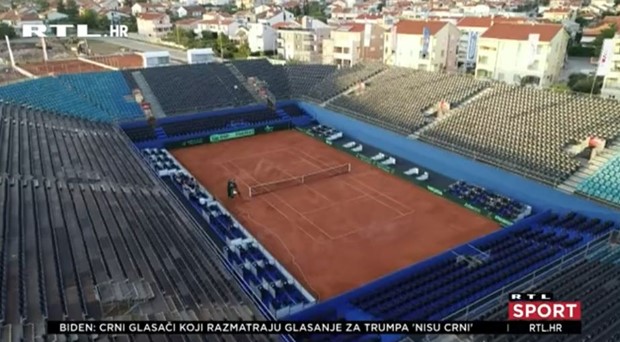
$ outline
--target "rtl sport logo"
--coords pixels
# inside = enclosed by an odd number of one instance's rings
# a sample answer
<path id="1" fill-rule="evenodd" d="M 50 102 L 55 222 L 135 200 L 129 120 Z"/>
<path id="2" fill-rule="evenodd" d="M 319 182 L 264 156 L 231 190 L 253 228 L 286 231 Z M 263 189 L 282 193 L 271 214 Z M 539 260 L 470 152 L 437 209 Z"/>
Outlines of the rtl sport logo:
<path id="1" fill-rule="evenodd" d="M 574 301 L 554 301 L 551 293 L 511 293 L 509 299 L 508 316 L 508 320 L 538 321 L 581 321 L 581 303 Z"/>
<path id="2" fill-rule="evenodd" d="M 36 25 L 24 24 L 22 27 L 22 37 L 27 38 L 38 37 L 42 38 L 47 37 L 57 37 L 62 38 L 67 37 L 67 33 L 68 29 L 76 28 L 76 36 L 79 38 L 113 37 L 127 37 L 128 31 L 128 27 L 125 25 L 110 25 L 109 30 L 109 34 L 105 34 L 95 33 L 96 34 L 89 33 L 88 25 L 72 25 L 68 24 L 46 25 Z M 54 32 L 51 35 L 47 32 Z"/>

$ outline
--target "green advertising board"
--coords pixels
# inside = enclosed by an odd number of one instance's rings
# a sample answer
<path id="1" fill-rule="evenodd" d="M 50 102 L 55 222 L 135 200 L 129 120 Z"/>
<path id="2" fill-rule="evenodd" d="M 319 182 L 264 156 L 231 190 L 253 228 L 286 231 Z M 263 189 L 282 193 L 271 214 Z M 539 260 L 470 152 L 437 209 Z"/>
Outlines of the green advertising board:
<path id="1" fill-rule="evenodd" d="M 251 136 L 264 133 L 269 133 L 281 130 L 290 129 L 290 123 L 281 123 L 273 125 L 268 125 L 256 128 L 242 130 L 224 133 L 214 134 L 207 136 L 183 141 L 175 142 L 165 143 L 166 148 L 172 149 L 173 148 L 180 148 L 192 146 L 207 143 L 213 143 Z"/>
<path id="2" fill-rule="evenodd" d="M 253 129 L 249 129 L 219 134 L 214 134 L 209 137 L 209 142 L 214 143 L 229 140 L 241 138 L 255 135 L 256 133 L 255 129 L 251 128 Z"/>

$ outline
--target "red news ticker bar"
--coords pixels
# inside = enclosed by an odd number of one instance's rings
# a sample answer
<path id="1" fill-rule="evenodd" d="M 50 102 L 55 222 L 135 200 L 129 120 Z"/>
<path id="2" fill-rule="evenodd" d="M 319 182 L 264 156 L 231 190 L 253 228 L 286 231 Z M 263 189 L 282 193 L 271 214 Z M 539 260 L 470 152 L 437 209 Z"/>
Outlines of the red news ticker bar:
<path id="1" fill-rule="evenodd" d="M 539 321 L 577 321 L 581 320 L 581 303 L 575 301 L 571 302 L 557 301 L 509 301 L 508 318 L 510 320 Z"/>

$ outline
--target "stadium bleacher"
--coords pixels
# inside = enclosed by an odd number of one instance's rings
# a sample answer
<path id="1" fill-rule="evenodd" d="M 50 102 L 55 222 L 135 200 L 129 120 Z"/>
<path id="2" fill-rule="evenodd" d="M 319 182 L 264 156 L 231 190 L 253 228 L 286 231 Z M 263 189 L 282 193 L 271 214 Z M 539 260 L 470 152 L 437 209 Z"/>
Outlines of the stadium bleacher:
<path id="1" fill-rule="evenodd" d="M 289 81 L 290 91 L 290 98 L 300 98 L 308 94 L 308 90 L 321 82 L 337 70 L 335 66 L 331 65 L 314 65 L 310 64 L 308 65 L 285 65 L 284 68 L 286 75 Z"/>
<path id="2" fill-rule="evenodd" d="M 278 100 L 282 100 L 290 98 L 290 91 L 288 79 L 283 66 L 271 64 L 267 59 L 256 59 L 254 60 L 244 60 L 232 61 L 231 64 L 240 71 L 241 74 L 247 78 L 254 77 L 266 83 L 267 87 Z"/>
<path id="3" fill-rule="evenodd" d="M 221 64 L 213 63 L 209 64 L 184 65 L 169 67 L 143 69 L 141 72 L 167 115 L 185 114 L 221 108 L 248 105 L 256 101 L 246 88 L 231 72 L 227 67 Z"/>
<path id="4" fill-rule="evenodd" d="M 620 299 L 618 295 L 620 284 L 617 280 L 620 276 L 620 258 L 617 248 L 610 250 L 608 245 L 597 251 L 594 251 L 584 258 L 566 267 L 535 285 L 529 292 L 553 292 L 555 300 L 572 300 L 579 297 L 582 307 L 582 336 L 566 335 L 545 336 L 541 335 L 514 336 L 508 335 L 495 336 L 485 335 L 474 336 L 473 342 L 499 341 L 498 342 L 512 341 L 516 342 L 533 341 L 582 341 L 585 336 L 592 336 L 595 341 L 616 341 L 620 339 Z M 504 320 L 507 315 L 507 303 L 504 299 L 501 304 L 491 308 L 475 318 L 483 320 Z"/>
<path id="5" fill-rule="evenodd" d="M 56 113 L 75 116 L 81 118 L 98 121 L 110 121 L 111 119 L 109 114 L 84 98 L 78 93 L 68 88 L 57 78 L 50 77 L 21 82 L 5 86 L 0 88 L 0 99 L 5 102 L 11 102 L 27 104 L 40 109 L 45 110 L 52 111 Z"/>
<path id="6" fill-rule="evenodd" d="M 1 341 L 33 341 L 46 335 L 45 320 L 117 319 L 122 320 L 260 320 L 265 319 L 239 287 L 233 284 L 207 239 L 162 183 L 157 180 L 133 151 L 129 141 L 116 126 L 48 113 L 15 105 L 3 104 L 0 110 L 0 151 L 3 162 L 0 174 L 0 216 L 4 218 L 0 227 L 0 313 Z M 233 340 L 244 341 L 269 341 L 271 337 L 238 335 Z M 176 340 L 161 336 L 160 340 Z"/>
<path id="7" fill-rule="evenodd" d="M 324 102 L 363 81 L 365 81 L 381 72 L 387 68 L 384 64 L 372 63 L 359 63 L 349 68 L 343 68 L 329 74 L 321 81 L 313 85 L 313 87 L 306 91 L 306 95 L 311 99 L 318 102 Z"/>
<path id="8" fill-rule="evenodd" d="M 620 205 L 620 155 L 616 155 L 599 169 L 595 173 L 578 185 L 577 190 L 587 195 L 602 199 L 616 205 Z"/>
<path id="9" fill-rule="evenodd" d="M 417 71 L 406 68 L 391 68 L 376 77 L 370 82 L 366 83 L 363 90 L 338 97 L 328 106 L 336 110 L 343 108 L 354 111 L 371 119 L 372 124 L 384 121 L 405 129 L 408 133 L 412 133 L 432 121 L 431 117 L 425 113 L 430 109 L 433 113 L 437 104 L 441 101 L 447 101 L 453 108 L 488 87 L 489 83 L 466 76 Z"/>
<path id="10" fill-rule="evenodd" d="M 263 123 L 268 124 L 280 118 L 276 112 L 268 109 L 262 109 L 235 114 L 213 115 L 189 120 L 160 124 L 168 136 L 188 134 L 199 132 L 206 132 L 221 129 L 233 124 L 249 123 L 254 124 Z"/>
<path id="11" fill-rule="evenodd" d="M 138 159 L 127 150 L 127 140 L 117 128 L 106 124 L 82 120 L 4 103 L 0 108 L 1 125 L 0 130 L 0 156 L 3 160 L 1 173 L 29 176 L 57 178 L 68 182 L 85 183 L 94 183 L 106 181 L 122 184 L 133 184 L 152 187 L 154 180 L 146 175 Z"/>
<path id="12" fill-rule="evenodd" d="M 127 84 L 122 74 L 116 70 L 108 72 L 73 74 L 59 75 L 58 79 L 72 90 L 77 93 L 81 94 L 100 108 L 111 115 L 114 120 L 128 120 L 144 118 L 142 110 L 133 98 L 132 91 Z"/>
<path id="13" fill-rule="evenodd" d="M 594 136 L 609 140 L 615 139 L 620 130 L 620 120 L 617 119 L 620 112 L 620 103 L 614 101 L 514 86 L 498 85 L 491 91 L 467 106 L 456 110 L 448 117 L 422 133 L 421 139 L 475 158 L 537 179 L 557 186 L 565 180 L 581 166 L 580 162 L 563 150 L 570 141 L 580 141 L 590 136 Z"/>

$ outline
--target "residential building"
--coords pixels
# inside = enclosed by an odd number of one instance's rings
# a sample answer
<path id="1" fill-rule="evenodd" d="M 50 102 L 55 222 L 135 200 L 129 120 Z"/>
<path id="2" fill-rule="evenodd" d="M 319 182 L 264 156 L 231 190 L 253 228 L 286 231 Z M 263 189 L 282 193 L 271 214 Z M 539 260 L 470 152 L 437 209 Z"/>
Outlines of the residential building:
<path id="1" fill-rule="evenodd" d="M 198 22 L 198 32 L 208 31 L 214 33 L 220 33 L 225 35 L 229 37 L 234 37 L 241 26 L 240 22 L 234 19 L 222 16 L 217 13 L 208 15 L 207 17 L 206 13 L 203 17 L 209 19 L 204 19 Z"/>
<path id="2" fill-rule="evenodd" d="M 330 19 L 332 19 L 338 21 L 351 21 L 361 14 L 354 10 L 350 8 L 334 7 L 330 12 Z"/>
<path id="3" fill-rule="evenodd" d="M 25 24 L 28 25 L 40 25 L 44 24 L 37 14 L 27 13 L 22 14 L 14 10 L 7 11 L 9 12 L 0 13 L 0 22 L 1 22 L 13 27 L 17 35 L 21 35 L 22 26 Z"/>
<path id="4" fill-rule="evenodd" d="M 384 51 L 384 62 L 389 65 L 432 71 L 457 71 L 457 49 L 460 36 L 460 32 L 455 25 L 449 22 L 429 20 L 400 20 L 391 30 L 389 34 L 385 34 Z"/>
<path id="5" fill-rule="evenodd" d="M 494 25 L 482 34 L 478 41 L 478 46 L 476 70 L 476 76 L 514 84 L 531 84 L 543 87 L 548 86 L 560 80 L 560 75 L 566 59 L 566 52 L 569 36 L 562 25 L 550 24 L 513 24 L 502 23 Z"/>
<path id="6" fill-rule="evenodd" d="M 456 24 L 457 27 L 461 33 L 459 41 L 457 53 L 459 66 L 461 66 L 467 69 L 475 69 L 475 65 L 477 58 L 477 44 L 479 37 L 495 23 L 525 23 L 527 19 L 526 18 L 514 17 L 514 18 L 490 16 L 478 17 L 471 16 L 460 19 Z"/>
<path id="7" fill-rule="evenodd" d="M 68 19 L 70 17 L 66 14 L 58 12 L 55 10 L 51 11 L 49 11 L 45 16 L 47 20 L 51 22 L 56 21 Z"/>
<path id="8" fill-rule="evenodd" d="M 104 16 L 112 23 L 116 23 L 118 24 L 121 20 L 126 19 L 131 17 L 128 10 L 127 12 L 118 10 L 103 10 L 98 13 L 98 14 L 102 16 Z"/>
<path id="9" fill-rule="evenodd" d="M 296 25 L 280 24 L 274 26 L 277 28 L 277 52 L 280 57 L 287 60 L 293 60 L 310 63 L 322 63 L 322 50 L 323 40 L 329 37 L 330 28 L 320 28 L 316 29 L 299 27 L 292 27 Z"/>
<path id="10" fill-rule="evenodd" d="M 561 23 L 565 20 L 571 20 L 575 19 L 575 11 L 569 8 L 552 8 L 545 10 L 542 14 L 544 19 L 553 22 Z"/>
<path id="11" fill-rule="evenodd" d="M 613 52 L 611 56 L 611 60 L 609 72 L 605 76 L 603 84 L 601 91 L 601 96 L 620 100 L 620 35 L 616 35 L 616 36 L 613 40 Z"/>
<path id="12" fill-rule="evenodd" d="M 353 21 L 354 23 L 363 24 L 370 23 L 374 24 L 378 24 L 380 25 L 384 23 L 384 18 L 383 14 L 379 14 L 375 13 L 372 14 L 366 13 L 364 14 L 358 15 Z"/>
<path id="13" fill-rule="evenodd" d="M 176 9 L 176 14 L 178 18 L 183 18 L 187 17 L 194 18 L 201 18 L 204 12 L 205 12 L 205 8 L 201 6 L 192 6 L 188 5 L 186 6 L 182 6 Z"/>
<path id="14" fill-rule="evenodd" d="M 335 29 L 330 32 L 330 38 L 323 41 L 323 63 L 328 64 L 335 64 L 341 66 L 348 67 L 362 61 L 374 60 L 375 61 L 382 61 L 383 58 L 384 30 L 380 25 L 369 23 L 366 24 L 352 23 L 343 25 Z"/>
<path id="15" fill-rule="evenodd" d="M 138 34 L 151 37 L 162 37 L 171 31 L 172 26 L 170 18 L 167 14 L 163 13 L 143 13 L 137 17 Z"/>
<path id="16" fill-rule="evenodd" d="M 284 22 L 294 21 L 295 19 L 294 14 L 285 10 L 277 11 L 278 12 L 267 11 L 256 15 L 257 22 L 262 23 L 268 24 L 268 25 L 272 26 L 277 23 Z"/>
<path id="17" fill-rule="evenodd" d="M 158 4 L 146 3 L 136 3 L 131 7 L 131 11 L 132 15 L 137 16 L 140 14 L 145 13 L 153 12 L 160 13 L 165 13 L 166 9 L 166 7 L 161 4 L 157 3 Z"/>
<path id="18" fill-rule="evenodd" d="M 247 37 L 247 41 L 249 49 L 252 53 L 261 52 L 267 52 L 276 51 L 276 47 L 277 33 L 276 29 L 266 24 L 262 23 L 252 23 L 248 24 Z"/>
<path id="19" fill-rule="evenodd" d="M 199 33 L 198 30 L 199 22 L 202 20 L 198 18 L 185 18 L 187 19 L 182 19 L 177 21 L 174 23 L 175 27 L 181 30 L 190 31 Z"/>

